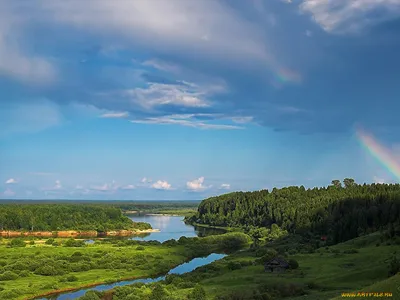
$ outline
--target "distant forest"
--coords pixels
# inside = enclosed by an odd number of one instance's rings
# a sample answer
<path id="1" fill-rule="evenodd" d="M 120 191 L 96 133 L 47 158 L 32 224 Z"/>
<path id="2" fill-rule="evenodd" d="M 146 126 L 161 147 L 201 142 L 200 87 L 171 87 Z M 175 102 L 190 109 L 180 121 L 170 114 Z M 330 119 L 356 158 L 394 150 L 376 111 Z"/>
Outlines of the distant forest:
<path id="1" fill-rule="evenodd" d="M 269 228 L 278 226 L 290 233 L 302 233 L 307 232 L 327 236 L 330 243 L 336 243 L 354 238 L 363 234 L 383 229 L 388 229 L 393 233 L 400 226 L 400 184 L 356 184 L 353 179 L 346 178 L 342 184 L 339 180 L 333 180 L 331 185 L 327 187 L 308 189 L 302 187 L 292 186 L 279 189 L 275 188 L 271 191 L 265 190 L 250 192 L 235 192 L 214 197 L 203 200 L 198 208 L 198 213 L 188 221 L 218 226 L 240 227 L 244 228 L 253 227 L 265 227 Z"/>
<path id="2" fill-rule="evenodd" d="M 2 204 L 0 207 L 0 230 L 15 230 L 38 231 L 75 230 L 95 230 L 99 231 L 129 229 L 147 229 L 152 227 L 149 224 L 140 222 L 136 223 L 123 214 L 121 209 L 106 205 L 68 204 Z"/>

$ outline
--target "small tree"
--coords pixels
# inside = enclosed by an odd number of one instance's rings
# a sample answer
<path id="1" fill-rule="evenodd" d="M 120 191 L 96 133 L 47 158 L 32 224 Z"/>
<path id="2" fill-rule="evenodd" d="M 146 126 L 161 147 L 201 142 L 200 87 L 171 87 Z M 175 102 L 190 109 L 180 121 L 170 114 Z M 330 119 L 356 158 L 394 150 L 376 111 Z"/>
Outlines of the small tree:
<path id="1" fill-rule="evenodd" d="M 9 244 L 11 247 L 26 247 L 26 243 L 25 242 L 22 238 L 15 238 L 14 239 L 13 238 Z"/>
<path id="2" fill-rule="evenodd" d="M 288 262 L 290 268 L 293 269 L 297 269 L 299 266 L 298 262 L 296 260 L 292 259 L 291 258 Z"/>
<path id="3" fill-rule="evenodd" d="M 336 187 L 339 188 L 343 187 L 342 186 L 341 182 L 339 181 L 341 180 L 332 180 L 331 184 Z"/>
<path id="4" fill-rule="evenodd" d="M 355 183 L 354 179 L 350 178 L 345 178 L 343 181 L 345 188 L 347 188 L 351 187 L 355 185 Z"/>
<path id="5" fill-rule="evenodd" d="M 167 299 L 167 295 L 164 288 L 163 288 L 161 284 L 156 284 L 154 288 L 151 293 L 150 298 L 152 300 L 162 300 Z"/>
<path id="6" fill-rule="evenodd" d="M 206 293 L 203 287 L 198 284 L 197 284 L 191 292 L 189 293 L 188 298 L 188 299 L 199 300 L 205 300 L 206 298 Z"/>
<path id="7" fill-rule="evenodd" d="M 389 267 L 389 277 L 395 275 L 399 272 L 400 272 L 400 261 L 394 256 L 391 261 Z"/>

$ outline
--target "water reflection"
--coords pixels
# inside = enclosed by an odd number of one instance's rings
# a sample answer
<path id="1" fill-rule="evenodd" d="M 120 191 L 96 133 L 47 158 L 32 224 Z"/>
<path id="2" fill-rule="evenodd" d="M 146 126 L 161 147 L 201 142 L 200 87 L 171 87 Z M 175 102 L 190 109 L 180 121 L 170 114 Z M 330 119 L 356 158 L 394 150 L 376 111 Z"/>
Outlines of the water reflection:
<path id="1" fill-rule="evenodd" d="M 109 290 L 118 286 L 123 286 L 139 282 L 146 283 L 158 282 L 165 279 L 165 275 L 154 278 L 147 278 L 132 280 L 128 280 L 117 282 L 110 284 L 104 284 L 89 288 L 79 290 L 62 294 L 50 296 L 46 298 L 42 298 L 39 300 L 64 300 L 75 299 L 84 295 L 88 290 L 104 291 Z M 201 266 L 209 264 L 226 256 L 226 254 L 220 254 L 214 253 L 206 257 L 192 259 L 192 260 L 186 263 L 180 265 L 170 270 L 167 274 L 183 274 L 192 271 Z"/>
<path id="2" fill-rule="evenodd" d="M 160 229 L 160 232 L 151 233 L 146 236 L 136 236 L 131 239 L 138 240 L 145 240 L 143 241 L 156 240 L 162 242 L 171 239 L 179 240 L 178 239 L 183 236 L 188 237 L 203 237 L 208 235 L 225 233 L 223 230 L 213 229 L 200 227 L 196 228 L 194 226 L 183 223 L 184 217 L 180 216 L 147 215 L 128 215 L 129 218 L 136 222 L 145 222 L 150 223 L 152 227 L 156 229 Z"/>

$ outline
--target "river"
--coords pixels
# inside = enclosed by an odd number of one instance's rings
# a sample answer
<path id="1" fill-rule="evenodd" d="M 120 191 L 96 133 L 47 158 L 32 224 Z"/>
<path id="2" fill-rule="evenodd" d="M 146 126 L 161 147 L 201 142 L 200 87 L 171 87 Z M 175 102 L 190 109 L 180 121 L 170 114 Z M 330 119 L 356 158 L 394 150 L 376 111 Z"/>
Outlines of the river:
<path id="1" fill-rule="evenodd" d="M 182 236 L 188 237 L 192 237 L 223 233 L 223 231 L 206 228 L 196 228 L 183 222 L 184 217 L 179 216 L 151 215 L 128 215 L 132 220 L 138 222 L 145 222 L 150 223 L 153 228 L 160 229 L 160 232 L 151 233 L 141 237 L 134 237 L 133 239 L 149 241 L 150 240 L 156 240 L 162 242 L 172 239 L 178 239 Z M 129 280 L 121 281 L 110 284 L 103 284 L 92 287 L 64 293 L 43 298 L 41 300 L 49 299 L 54 300 L 69 300 L 78 298 L 84 295 L 87 291 L 92 290 L 102 291 L 109 290 L 117 286 L 122 286 L 132 284 L 137 282 L 148 283 L 164 280 L 166 275 L 171 274 L 183 274 L 192 271 L 197 268 L 211 263 L 226 256 L 225 254 L 221 254 L 213 253 L 206 257 L 195 258 L 172 269 L 165 275 L 154 278 L 145 278 L 133 280 Z"/>
<path id="2" fill-rule="evenodd" d="M 219 229 L 208 228 L 200 227 L 196 227 L 183 223 L 184 217 L 180 216 L 152 215 L 128 215 L 129 218 L 136 222 L 145 222 L 150 224 L 153 228 L 161 230 L 158 232 L 144 234 L 142 236 L 134 237 L 131 239 L 148 241 L 152 240 L 156 240 L 160 242 L 163 242 L 167 240 L 172 239 L 178 240 L 181 236 L 189 237 L 193 237 L 211 235 L 224 233 L 224 231 Z"/>

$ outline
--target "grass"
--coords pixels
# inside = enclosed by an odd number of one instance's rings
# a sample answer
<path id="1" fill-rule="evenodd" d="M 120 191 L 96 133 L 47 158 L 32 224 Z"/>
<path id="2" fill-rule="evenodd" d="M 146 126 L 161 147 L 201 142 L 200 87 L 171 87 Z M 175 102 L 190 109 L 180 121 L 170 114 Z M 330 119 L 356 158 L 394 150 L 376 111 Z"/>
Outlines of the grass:
<path id="1" fill-rule="evenodd" d="M 361 291 L 380 292 L 392 292 L 394 299 L 400 299 L 400 274 L 388 279 L 388 264 L 390 259 L 399 249 L 399 245 L 384 245 L 377 247 L 375 243 L 379 236 L 375 234 L 356 239 L 327 248 L 320 248 L 314 253 L 297 254 L 288 256 L 299 262 L 299 269 L 291 270 L 281 274 L 265 273 L 262 265 L 249 265 L 237 270 L 230 270 L 226 267 L 229 261 L 243 262 L 255 260 L 254 252 L 247 251 L 239 252 L 212 264 L 218 266 L 218 271 L 202 270 L 197 270 L 188 275 L 197 280 L 205 289 L 210 299 L 218 295 L 236 295 L 268 286 L 270 290 L 283 290 L 282 294 L 287 293 L 285 299 L 306 299 L 310 300 L 339 299 L 343 292 Z M 295 285 L 302 295 L 290 294 L 291 290 L 295 289 Z"/>
<path id="2" fill-rule="evenodd" d="M 150 277 L 163 272 L 174 266 L 185 262 L 188 258 L 185 254 L 183 246 L 178 246 L 169 247 L 162 245 L 145 245 L 143 250 L 136 250 L 137 246 L 116 247 L 111 244 L 95 244 L 77 248 L 61 247 L 57 247 L 42 244 L 30 245 L 24 248 L 7 248 L 3 240 L 0 246 L 0 260 L 3 265 L 12 265 L 18 262 L 30 260 L 41 260 L 44 262 L 50 259 L 55 260 L 64 260 L 69 258 L 76 252 L 80 252 L 82 256 L 88 259 L 95 265 L 101 265 L 102 261 L 106 255 L 112 255 L 113 261 L 118 262 L 128 259 L 130 264 L 127 269 L 127 264 L 117 265 L 114 269 L 112 265 L 105 268 L 97 268 L 85 271 L 71 272 L 63 275 L 49 276 L 37 275 L 30 271 L 28 277 L 19 277 L 14 280 L 0 281 L 0 299 L 25 299 L 29 297 L 41 294 L 54 290 L 60 290 L 72 288 L 77 288 L 100 282 L 115 281 L 127 278 Z M 68 275 L 75 275 L 78 279 L 73 282 L 63 282 L 60 280 Z M 14 297 L 9 295 L 14 294 Z"/>

